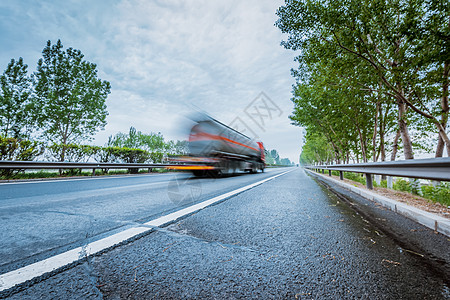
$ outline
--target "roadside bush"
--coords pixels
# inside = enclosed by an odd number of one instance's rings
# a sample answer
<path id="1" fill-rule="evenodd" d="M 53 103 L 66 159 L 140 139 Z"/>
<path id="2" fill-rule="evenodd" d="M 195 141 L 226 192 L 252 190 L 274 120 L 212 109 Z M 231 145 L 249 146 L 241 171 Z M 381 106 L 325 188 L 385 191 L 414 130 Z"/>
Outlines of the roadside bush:
<path id="1" fill-rule="evenodd" d="M 432 186 L 422 186 L 421 188 L 423 196 L 424 197 L 429 199 L 435 202 L 438 202 L 443 204 L 447 206 L 450 206 L 450 183 L 442 183 L 436 187 Z"/>
<path id="2" fill-rule="evenodd" d="M 121 162 L 126 163 L 146 163 L 150 161 L 155 162 L 161 162 L 163 157 L 163 153 L 159 152 L 150 152 L 145 150 L 132 148 L 122 147 L 117 147 L 112 146 L 108 147 L 96 147 L 98 148 L 93 155 L 94 160 L 98 162 L 102 162 L 119 163 Z"/>
<path id="3" fill-rule="evenodd" d="M 379 186 L 383 188 L 387 188 L 387 180 L 381 180 L 381 181 Z"/>
<path id="4" fill-rule="evenodd" d="M 397 179 L 393 184 L 393 189 L 396 190 L 408 192 L 412 193 L 412 188 L 410 182 L 403 179 Z"/>
<path id="5" fill-rule="evenodd" d="M 121 149 L 123 149 L 119 147 L 115 147 L 111 146 L 112 147 L 99 147 L 98 151 L 94 154 L 93 158 L 98 162 L 103 162 L 116 163 L 121 162 Z"/>
<path id="6" fill-rule="evenodd" d="M 151 152 L 150 154 L 150 158 L 153 164 L 154 163 L 162 163 L 164 157 L 164 153 L 160 152 Z"/>
<path id="7" fill-rule="evenodd" d="M 36 141 L 24 140 L 20 140 L 13 138 L 9 138 L 0 136 L 0 160 L 30 161 L 35 160 L 38 156 L 42 154 L 44 150 L 43 144 Z M 4 169 L 0 171 L 0 176 L 4 176 L 9 177 L 16 173 L 20 172 L 20 170 L 10 170 Z"/>
<path id="8" fill-rule="evenodd" d="M 140 149 L 127 148 L 123 147 L 125 148 L 120 148 L 119 154 L 121 159 L 124 163 L 144 163 L 150 159 L 151 157 L 150 152 Z"/>
<path id="9" fill-rule="evenodd" d="M 9 138 L 0 136 L 0 160 L 10 160 L 27 161 L 31 161 L 43 153 L 43 144 L 36 141 L 24 140 L 20 140 L 13 138 Z"/>
<path id="10" fill-rule="evenodd" d="M 358 182 L 365 185 L 366 183 L 365 177 L 362 177 L 361 174 L 357 173 L 344 172 L 344 178 Z"/>
<path id="11" fill-rule="evenodd" d="M 99 151 L 100 147 L 96 146 L 71 144 L 66 145 L 62 144 L 54 144 L 48 147 L 47 146 L 48 159 L 53 160 L 60 161 L 60 156 L 64 148 L 65 151 L 64 161 L 69 162 L 87 162 L 94 155 Z"/>
<path id="12" fill-rule="evenodd" d="M 45 159 L 52 161 L 61 161 L 61 154 L 64 149 L 64 161 L 69 162 L 87 162 L 92 159 L 100 163 L 162 163 L 165 157 L 164 152 L 150 152 L 146 150 L 133 148 L 109 146 L 110 147 L 102 147 L 90 145 L 65 144 L 53 144 L 45 148 L 43 144 L 38 142 L 25 140 L 19 141 L 13 138 L 7 138 L 0 136 L 0 160 L 12 160 L 31 161 L 43 154 L 45 149 Z M 70 169 L 68 170 L 60 170 L 60 175 L 81 175 L 81 169 Z M 16 170 L 14 173 L 10 170 L 0 170 L 0 176 L 10 178 L 21 170 Z M 130 169 L 129 172 L 136 173 L 138 169 Z M 107 174 L 109 170 L 105 169 L 101 172 Z"/>

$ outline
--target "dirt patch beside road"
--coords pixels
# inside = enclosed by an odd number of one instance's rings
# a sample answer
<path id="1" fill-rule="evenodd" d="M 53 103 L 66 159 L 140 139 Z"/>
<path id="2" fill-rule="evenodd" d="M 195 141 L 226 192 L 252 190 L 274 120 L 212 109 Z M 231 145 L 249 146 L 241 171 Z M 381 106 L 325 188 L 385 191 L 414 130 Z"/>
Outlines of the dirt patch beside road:
<path id="1" fill-rule="evenodd" d="M 447 207 L 440 203 L 434 202 L 433 201 L 411 193 L 394 190 L 380 187 L 376 187 L 372 190 L 367 189 L 366 186 L 358 182 L 352 181 L 353 180 L 344 179 L 343 181 L 346 183 L 357 187 L 386 197 L 412 206 L 425 211 L 436 214 L 440 216 L 445 218 L 450 219 L 450 208 Z M 332 176 L 332 178 L 339 180 L 339 176 Z"/>

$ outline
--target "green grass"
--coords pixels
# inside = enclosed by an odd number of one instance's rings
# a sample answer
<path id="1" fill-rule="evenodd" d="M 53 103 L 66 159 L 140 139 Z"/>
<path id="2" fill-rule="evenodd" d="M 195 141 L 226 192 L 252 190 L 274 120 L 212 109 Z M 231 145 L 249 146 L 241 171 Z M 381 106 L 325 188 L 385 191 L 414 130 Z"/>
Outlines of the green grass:
<path id="1" fill-rule="evenodd" d="M 395 190 L 407 192 L 411 193 L 412 192 L 412 188 L 410 182 L 407 181 L 403 179 L 397 179 L 393 184 L 393 189 Z"/>
<path id="2" fill-rule="evenodd" d="M 366 184 L 366 179 L 359 173 L 354 173 L 344 172 L 344 178 L 354 181 L 358 182 L 364 185 Z"/>
<path id="3" fill-rule="evenodd" d="M 423 196 L 423 197 L 431 200 L 434 202 L 438 202 L 443 204 L 446 206 L 450 206 L 450 183 L 441 183 L 441 184 L 435 187 L 436 186 L 422 186 L 421 188 Z"/>
<path id="4" fill-rule="evenodd" d="M 0 179 L 4 180 L 11 179 L 27 179 L 46 178 L 59 177 L 59 174 L 56 172 L 38 171 L 40 172 L 24 173 L 19 173 L 8 176 L 9 175 L 2 175 L 1 174 Z"/>
<path id="5" fill-rule="evenodd" d="M 376 181 L 373 181 L 374 188 L 375 187 L 387 188 L 387 180 L 381 180 L 379 185 Z"/>

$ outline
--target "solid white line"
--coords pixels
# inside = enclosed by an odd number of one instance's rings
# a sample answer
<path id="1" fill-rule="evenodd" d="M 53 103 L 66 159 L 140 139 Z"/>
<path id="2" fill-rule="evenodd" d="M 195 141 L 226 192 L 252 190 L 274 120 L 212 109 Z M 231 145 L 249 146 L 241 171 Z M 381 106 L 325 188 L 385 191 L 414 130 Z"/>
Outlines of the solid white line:
<path id="1" fill-rule="evenodd" d="M 293 169 L 279 174 L 210 199 L 167 215 L 148 222 L 143 225 L 146 227 L 134 227 L 112 235 L 108 237 L 99 240 L 54 256 L 46 259 L 9 272 L 4 274 L 0 275 L 0 291 L 3 291 L 43 275 L 61 268 L 67 265 L 74 263 L 87 256 L 93 255 L 118 244 L 133 238 L 139 235 L 152 230 L 150 227 L 158 227 L 177 220 L 182 217 L 193 213 L 213 204 L 262 184 L 268 181 L 293 171 Z"/>

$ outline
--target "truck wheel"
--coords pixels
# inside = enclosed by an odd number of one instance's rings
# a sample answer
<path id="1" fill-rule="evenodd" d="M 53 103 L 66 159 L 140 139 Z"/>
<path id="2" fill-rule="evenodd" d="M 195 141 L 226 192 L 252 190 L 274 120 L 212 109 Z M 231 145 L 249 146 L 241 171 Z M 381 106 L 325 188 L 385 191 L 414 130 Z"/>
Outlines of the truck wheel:
<path id="1" fill-rule="evenodd" d="M 215 178 L 219 178 L 223 176 L 223 172 L 219 169 L 215 170 L 212 170 L 208 172 L 208 176 L 211 177 Z"/>
<path id="2" fill-rule="evenodd" d="M 193 170 L 193 175 L 197 177 L 201 177 L 205 176 L 205 171 L 203 170 L 195 170 L 194 172 Z"/>

